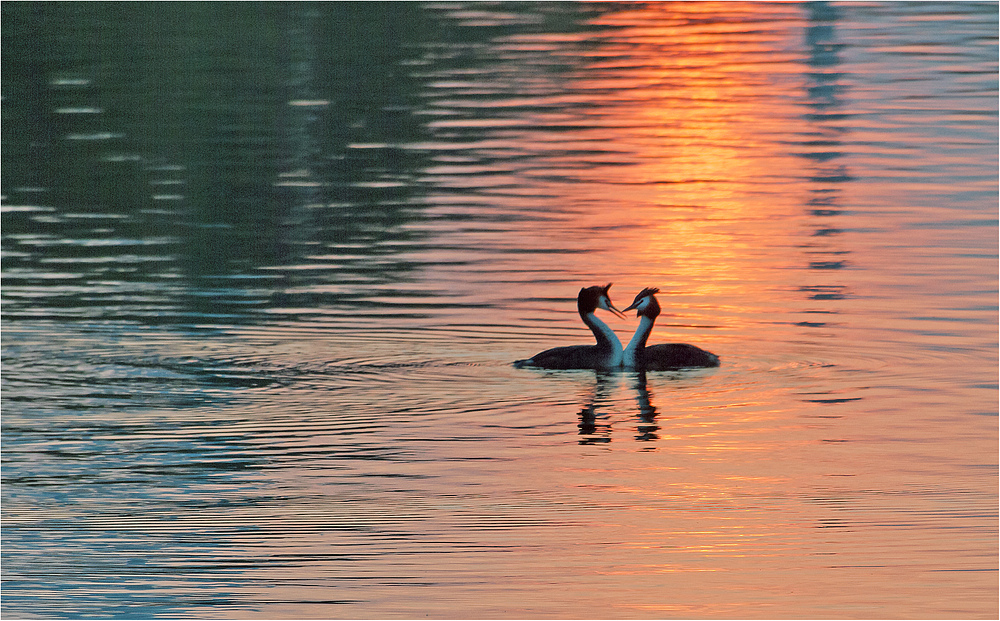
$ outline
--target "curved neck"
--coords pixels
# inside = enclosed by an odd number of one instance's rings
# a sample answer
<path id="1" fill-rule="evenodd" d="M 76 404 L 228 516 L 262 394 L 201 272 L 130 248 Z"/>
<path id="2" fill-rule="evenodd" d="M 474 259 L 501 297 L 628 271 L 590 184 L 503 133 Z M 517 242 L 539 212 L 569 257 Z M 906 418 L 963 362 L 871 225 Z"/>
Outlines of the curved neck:
<path id="1" fill-rule="evenodd" d="M 597 346 L 600 351 L 607 354 L 607 366 L 620 366 L 622 359 L 622 345 L 619 339 L 612 329 L 595 315 L 592 311 L 591 313 L 581 313 L 581 317 L 586 325 L 591 329 L 597 341 Z"/>
<path id="2" fill-rule="evenodd" d="M 655 319 L 642 314 L 638 328 L 623 353 L 623 361 L 625 366 L 630 367 L 635 367 L 637 353 L 643 350 L 654 326 Z"/>

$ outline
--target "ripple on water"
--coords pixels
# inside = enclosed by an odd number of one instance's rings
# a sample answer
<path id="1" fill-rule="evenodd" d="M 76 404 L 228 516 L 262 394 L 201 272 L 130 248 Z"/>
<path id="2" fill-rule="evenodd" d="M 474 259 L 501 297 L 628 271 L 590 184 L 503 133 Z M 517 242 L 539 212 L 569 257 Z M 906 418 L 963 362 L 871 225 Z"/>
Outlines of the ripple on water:
<path id="1" fill-rule="evenodd" d="M 2 3 L 9 32 L 10 146 L 3 174 L 3 612 L 6 616 L 509 617 L 852 617 L 996 617 L 996 5 L 992 4 L 712 3 L 463 5 L 457 4 L 152 4 L 117 13 L 92 5 Z M 646 285 L 664 290 L 654 342 L 688 341 L 721 355 L 719 369 L 647 374 L 516 370 L 510 363 L 551 346 L 590 342 L 572 301 L 580 286 L 613 281 L 619 303 Z M 627 337 L 632 318 L 611 326 Z"/>

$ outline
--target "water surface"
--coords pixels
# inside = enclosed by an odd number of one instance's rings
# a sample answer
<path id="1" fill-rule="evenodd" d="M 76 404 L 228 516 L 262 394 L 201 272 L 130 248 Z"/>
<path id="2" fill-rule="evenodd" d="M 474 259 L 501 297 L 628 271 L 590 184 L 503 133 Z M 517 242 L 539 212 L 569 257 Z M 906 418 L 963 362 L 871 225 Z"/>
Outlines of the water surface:
<path id="1" fill-rule="evenodd" d="M 779 4 L 191 4 L 3 3 L 3 614 L 8 617 L 471 618 L 996 618 L 997 612 L 997 6 L 991 3 Z M 573 302 L 579 287 L 608 282 L 619 308 L 644 286 L 659 286 L 663 312 L 650 342 L 694 342 L 723 358 L 719 369 L 641 375 L 513 369 L 511 362 L 548 347 L 589 341 Z M 637 323 L 605 316 L 625 342 Z"/>

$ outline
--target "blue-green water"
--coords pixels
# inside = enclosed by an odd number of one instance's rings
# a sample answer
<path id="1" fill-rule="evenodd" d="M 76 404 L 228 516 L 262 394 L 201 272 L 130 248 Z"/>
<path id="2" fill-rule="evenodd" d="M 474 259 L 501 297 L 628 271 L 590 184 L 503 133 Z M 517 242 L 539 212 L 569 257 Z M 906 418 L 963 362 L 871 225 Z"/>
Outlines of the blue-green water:
<path id="1" fill-rule="evenodd" d="M 995 618 L 997 614 L 997 5 L 992 3 L 807 3 L 497 4 L 427 3 L 4 3 L 2 109 L 2 614 L 8 618 L 150 617 L 323 618 Z M 650 374 L 530 371 L 510 364 L 549 346 L 587 342 L 573 299 L 581 286 L 608 283 L 619 308 L 644 286 L 660 287 L 661 314 L 651 342 L 690 341 L 721 356 L 720 369 Z M 626 342 L 636 321 L 603 316 Z"/>

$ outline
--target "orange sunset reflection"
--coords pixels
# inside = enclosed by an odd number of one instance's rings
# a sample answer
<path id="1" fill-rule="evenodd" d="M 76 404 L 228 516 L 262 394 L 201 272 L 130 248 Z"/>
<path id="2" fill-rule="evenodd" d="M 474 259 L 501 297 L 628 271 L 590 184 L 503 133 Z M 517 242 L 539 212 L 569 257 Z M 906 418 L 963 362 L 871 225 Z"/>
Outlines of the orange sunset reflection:
<path id="1" fill-rule="evenodd" d="M 788 141 L 803 129 L 797 102 L 802 87 L 801 66 L 793 54 L 776 50 L 773 32 L 756 36 L 746 32 L 731 42 L 713 35 L 709 44 L 703 32 L 688 25 L 692 11 L 712 15 L 712 4 L 692 3 L 666 10 L 684 20 L 664 20 L 662 7 L 651 5 L 605 18 L 600 22 L 621 27 L 604 45 L 600 55 L 612 56 L 612 60 L 595 60 L 579 72 L 583 88 L 599 90 L 614 89 L 619 95 L 614 104 L 595 111 L 595 139 L 629 147 L 629 166 L 592 170 L 593 180 L 608 192 L 603 198 L 606 205 L 620 204 L 624 195 L 629 202 L 628 218 L 641 232 L 653 254 L 665 253 L 677 258 L 712 253 L 712 264 L 734 254 L 735 235 L 722 239 L 705 228 L 704 211 L 711 210 L 713 221 L 764 220 L 799 207 L 796 199 L 809 192 L 809 184 L 801 179 L 802 160 L 789 153 Z M 781 46 L 790 47 L 799 33 L 790 27 Z M 778 10 L 787 18 L 788 7 L 760 5 L 759 11 Z M 767 184 L 781 183 L 782 194 L 767 192 Z M 634 25 L 667 21 L 664 26 L 638 26 Z M 621 211 L 609 209 L 603 212 L 621 218 Z M 685 208 L 698 218 L 684 218 Z M 625 60 L 612 55 L 627 53 Z"/>
<path id="2" fill-rule="evenodd" d="M 426 170 L 440 193 L 430 195 L 428 213 L 446 218 L 465 213 L 502 216 L 496 223 L 436 230 L 450 242 L 438 252 L 442 266 L 472 250 L 491 262 L 492 270 L 435 268 L 454 290 L 456 270 L 468 275 L 471 288 L 504 269 L 539 273 L 539 284 L 522 285 L 523 297 L 552 298 L 551 275 L 562 275 L 572 284 L 596 274 L 616 282 L 616 299 L 623 300 L 646 285 L 661 287 L 684 326 L 754 323 L 772 310 L 772 296 L 818 284 L 793 280 L 787 270 L 809 264 L 800 246 L 812 232 L 805 205 L 819 192 L 815 161 L 802 157 L 803 143 L 826 131 L 808 119 L 808 54 L 804 44 L 805 13 L 798 5 L 727 3 L 723 12 L 713 3 L 653 3 L 645 5 L 617 5 L 589 21 L 600 30 L 556 40 L 523 36 L 509 42 L 519 53 L 501 56 L 488 73 L 506 98 L 482 110 L 478 81 L 450 82 L 438 101 L 443 118 L 429 123 L 441 136 L 465 149 L 464 159 L 446 158 Z M 496 232 L 516 228 L 516 244 L 544 251 L 525 258 L 487 254 L 515 243 Z M 564 76 L 542 71 L 553 58 L 565 59 Z M 457 110 L 475 110 L 475 118 L 449 118 Z M 577 324 L 569 305 L 566 329 Z M 477 193 L 486 204 L 468 204 Z"/>
<path id="3" fill-rule="evenodd" d="M 592 21 L 603 28 L 571 75 L 571 90 L 584 99 L 571 115 L 551 121 L 579 127 L 555 148 L 542 152 L 521 178 L 540 194 L 559 196 L 560 208 L 573 220 L 527 234 L 549 236 L 548 245 L 593 248 L 587 256 L 573 258 L 575 270 L 609 274 L 622 301 L 644 286 L 658 286 L 665 292 L 679 328 L 712 325 L 722 329 L 698 337 L 712 339 L 746 322 L 757 323 L 771 312 L 776 291 L 787 292 L 816 284 L 792 280 L 788 270 L 809 264 L 800 247 L 811 232 L 805 205 L 819 191 L 814 162 L 801 156 L 801 143 L 824 131 L 807 119 L 807 68 L 803 40 L 804 16 L 800 6 L 779 4 L 727 5 L 721 13 L 713 3 L 651 4 L 616 9 Z M 535 144 L 552 143 L 551 139 L 528 128 L 520 138 Z M 566 271 L 565 256 L 542 257 L 554 271 Z M 665 321 L 658 330 L 664 340 L 672 326 Z M 603 105 L 585 105 L 588 92 Z"/>

